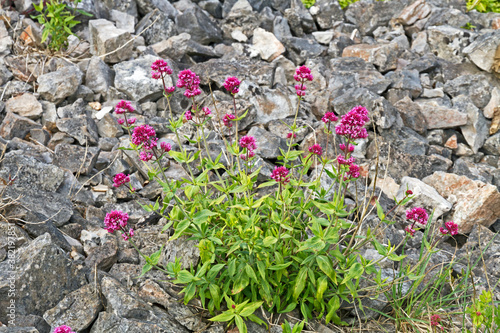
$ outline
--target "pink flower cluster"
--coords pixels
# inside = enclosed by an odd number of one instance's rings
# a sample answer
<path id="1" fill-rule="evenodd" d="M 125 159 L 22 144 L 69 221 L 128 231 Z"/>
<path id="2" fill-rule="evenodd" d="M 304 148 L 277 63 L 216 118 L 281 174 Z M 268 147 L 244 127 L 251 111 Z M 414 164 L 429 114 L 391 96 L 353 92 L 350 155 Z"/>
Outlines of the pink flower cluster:
<path id="1" fill-rule="evenodd" d="M 127 112 L 133 113 L 135 110 L 132 105 L 130 101 L 121 100 L 120 103 L 119 101 L 115 107 L 115 113 L 118 114 L 123 114 Z"/>
<path id="2" fill-rule="evenodd" d="M 322 147 L 318 144 L 314 144 L 314 145 L 308 148 L 309 152 L 316 155 L 321 156 L 323 152 L 322 151 Z"/>
<path id="3" fill-rule="evenodd" d="M 178 79 L 176 86 L 179 88 L 185 88 L 184 96 L 191 98 L 201 94 L 201 90 L 199 89 L 200 81 L 199 77 L 195 73 L 188 69 L 179 72 Z"/>
<path id="4" fill-rule="evenodd" d="M 136 118 L 129 118 L 131 119 L 127 119 L 127 125 L 125 126 L 130 126 L 134 124 L 136 122 Z M 117 120 L 117 121 L 120 125 L 124 125 L 125 123 L 125 119 L 120 118 L 120 119 Z"/>
<path id="5" fill-rule="evenodd" d="M 65 325 L 61 325 L 63 326 L 56 327 L 53 332 L 54 333 L 74 333 L 70 327 Z"/>
<path id="6" fill-rule="evenodd" d="M 306 87 L 304 83 L 307 81 L 312 81 L 313 79 L 313 75 L 311 74 L 311 70 L 306 66 L 300 66 L 300 67 L 296 69 L 294 76 L 295 81 L 299 82 L 300 84 L 295 85 L 295 88 L 297 96 L 299 96 L 299 99 L 304 96 L 305 96 Z"/>
<path id="7" fill-rule="evenodd" d="M 439 232 L 443 235 L 449 234 L 453 236 L 458 234 L 458 224 L 453 221 L 449 221 L 445 223 L 445 227 L 440 227 Z"/>
<path id="8" fill-rule="evenodd" d="M 232 125 L 232 120 L 236 119 L 236 116 L 232 114 L 226 114 L 223 118 L 223 122 L 225 126 L 230 128 L 234 125 Z"/>
<path id="9" fill-rule="evenodd" d="M 132 134 L 132 143 L 138 146 L 142 146 L 145 151 L 141 151 L 139 155 L 140 159 L 146 162 L 152 159 L 153 153 L 148 151 L 154 149 L 157 145 L 158 138 L 156 136 L 156 131 L 150 126 L 145 124 L 143 125 L 137 126 Z"/>
<path id="10" fill-rule="evenodd" d="M 257 149 L 256 141 L 254 137 L 250 136 L 243 136 L 240 140 L 239 145 L 240 143 L 240 147 L 246 149 L 246 154 L 242 154 L 241 153 L 240 158 L 246 161 L 246 160 L 255 156 L 255 152 L 253 151 Z"/>
<path id="11" fill-rule="evenodd" d="M 354 151 L 354 145 L 349 144 L 347 149 L 349 153 Z M 345 152 L 346 150 L 346 145 L 344 144 L 339 144 L 339 146 L 340 150 Z"/>
<path id="12" fill-rule="evenodd" d="M 161 142 L 160 147 L 163 151 L 164 152 L 169 152 L 172 148 L 171 144 L 166 142 Z"/>
<path id="13" fill-rule="evenodd" d="M 114 183 L 113 186 L 117 188 L 124 184 L 128 183 L 130 182 L 130 178 L 129 175 L 126 175 L 122 173 L 119 173 L 115 175 L 113 179 Z"/>
<path id="14" fill-rule="evenodd" d="M 352 140 L 364 138 L 368 137 L 367 131 L 364 127 L 367 122 L 369 121 L 367 109 L 361 106 L 357 106 L 350 111 L 346 114 L 341 117 L 340 124 L 336 126 L 335 130 L 338 135 L 346 137 L 348 140 Z"/>
<path id="15" fill-rule="evenodd" d="M 275 168 L 272 173 L 271 178 L 272 179 L 273 179 L 277 182 L 282 184 L 285 185 L 290 181 L 290 177 L 288 176 L 289 172 L 289 171 L 286 167 L 282 166 L 278 167 L 275 167 Z"/>
<path id="16" fill-rule="evenodd" d="M 241 83 L 242 82 L 235 77 L 229 77 L 225 80 L 224 87 L 229 93 L 233 94 L 233 95 L 238 93 L 239 91 L 239 87 Z"/>
<path id="17" fill-rule="evenodd" d="M 295 138 L 298 136 L 294 133 L 291 132 L 287 134 L 287 139 L 294 138 Z"/>
<path id="18" fill-rule="evenodd" d="M 416 230 L 415 228 L 415 224 L 419 224 L 424 226 L 427 225 L 428 219 L 428 214 L 424 208 L 420 207 L 416 207 L 414 208 L 406 211 L 406 217 L 408 220 L 413 221 L 411 225 L 406 227 L 405 230 L 412 237 L 413 237 Z"/>
<path id="19" fill-rule="evenodd" d="M 151 74 L 153 79 L 161 79 L 166 75 L 170 75 L 172 74 L 172 70 L 168 65 L 163 59 L 157 59 L 151 66 L 152 71 Z"/>
<path id="20" fill-rule="evenodd" d="M 126 230 L 127 224 L 129 218 L 128 214 L 121 211 L 115 210 L 107 214 L 104 220 L 105 228 L 109 233 L 113 233 L 113 232 L 121 230 L 123 232 L 122 236 L 126 241 L 135 234 L 133 229 Z"/>
<path id="21" fill-rule="evenodd" d="M 324 116 L 323 116 L 321 120 L 326 124 L 327 123 L 331 122 L 335 122 L 339 119 L 338 118 L 333 112 L 326 112 Z"/>

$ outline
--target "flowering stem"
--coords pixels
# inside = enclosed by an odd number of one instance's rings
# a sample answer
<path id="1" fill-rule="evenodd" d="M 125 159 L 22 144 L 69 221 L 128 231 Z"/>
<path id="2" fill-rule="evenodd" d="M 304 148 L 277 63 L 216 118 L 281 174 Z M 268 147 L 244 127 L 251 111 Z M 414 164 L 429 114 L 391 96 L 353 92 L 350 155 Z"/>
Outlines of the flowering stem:
<path id="1" fill-rule="evenodd" d="M 143 254 L 138 248 L 134 242 L 133 243 L 132 239 L 129 239 L 129 243 L 132 244 L 132 245 L 141 256 L 145 259 L 148 264 L 152 264 L 150 262 L 150 259 Z M 167 271 L 155 264 L 152 265 L 152 266 L 168 275 L 170 274 Z"/>

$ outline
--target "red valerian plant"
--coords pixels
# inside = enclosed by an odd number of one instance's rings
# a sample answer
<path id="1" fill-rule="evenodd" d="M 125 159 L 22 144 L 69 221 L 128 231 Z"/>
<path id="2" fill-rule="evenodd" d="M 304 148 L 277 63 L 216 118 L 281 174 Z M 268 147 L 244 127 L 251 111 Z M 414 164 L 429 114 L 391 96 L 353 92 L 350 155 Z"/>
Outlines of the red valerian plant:
<path id="1" fill-rule="evenodd" d="M 233 76 L 226 78 L 223 87 L 233 100 L 233 110 L 219 110 L 214 98 L 211 104 L 198 98 L 202 94 L 199 75 L 188 69 L 180 72 L 174 86 L 184 90 L 184 95 L 190 102 L 180 117 L 174 117 L 170 104 L 175 87 L 166 87 L 173 72 L 165 61 L 160 59 L 151 66 L 153 78 L 161 80 L 170 114 L 169 128 L 177 140 L 176 150 L 169 143 L 159 142 L 155 129 L 147 124 L 137 125 L 126 116 L 134 112 L 130 102 L 121 101 L 115 109 L 131 139 L 131 145 L 120 149 L 135 150 L 148 169 L 149 181 L 157 181 L 165 192 L 154 204 L 142 206 L 148 211 L 154 211 L 168 221 L 162 230 L 173 229 L 172 240 L 184 237 L 197 241 L 201 260 L 189 269 L 182 269 L 180 258 L 164 266 L 158 264 L 162 249 L 148 257 L 139 252 L 146 261 L 142 274 L 153 268 L 163 271 L 183 287 L 184 302 L 199 296 L 203 306 L 213 313 L 227 309 L 210 320 L 235 323 L 241 332 L 246 332 L 245 318 L 263 324 L 262 320 L 252 313 L 261 306 L 268 311 L 284 313 L 299 308 L 305 320 L 315 317 L 342 324 L 338 311 L 342 300 L 350 303 L 360 299 L 357 290 L 362 276 L 376 274 L 379 260 L 371 261 L 363 259 L 359 250 L 370 241 L 385 259 L 400 261 L 405 257 L 395 253 L 397 246 L 383 246 L 377 239 L 374 232 L 362 228 L 368 209 L 359 204 L 349 212 L 345 203 L 348 184 L 361 177 L 360 168 L 352 155 L 358 140 L 367 138 L 368 109 L 358 105 L 340 118 L 332 112 L 326 112 L 322 118 L 327 136 L 326 145 L 314 144 L 307 149 L 308 153 L 296 149 L 297 119 L 307 84 L 313 80 L 310 68 L 300 65 L 293 78 L 299 83 L 294 87 L 298 100 L 293 123 L 286 132 L 288 149 L 281 154 L 273 171 L 264 171 L 260 159 L 255 158 L 258 151 L 256 138 L 248 135 L 239 136 L 238 124 L 246 114 L 237 109 L 236 98 L 242 81 Z M 128 215 L 120 210 L 106 214 L 104 225 L 109 232 L 119 231 L 133 245 L 134 230 L 128 226 Z M 180 181 L 169 180 L 165 171 L 173 160 L 186 170 L 187 177 Z M 195 146 L 187 149 L 178 132 L 185 125 L 195 126 L 196 134 L 188 141 Z M 215 158 L 209 147 L 207 129 L 216 133 L 219 153 Z M 334 195 L 323 185 L 320 178 L 325 174 L 337 185 Z M 129 175 L 119 174 L 114 176 L 114 187 L 130 184 Z M 340 153 L 337 157 L 328 156 L 329 142 L 339 142 Z M 409 190 L 404 199 L 397 202 L 391 212 L 411 199 Z M 388 223 L 388 218 L 377 208 L 381 224 Z M 422 215 L 412 213 L 411 218 L 422 222 Z"/>

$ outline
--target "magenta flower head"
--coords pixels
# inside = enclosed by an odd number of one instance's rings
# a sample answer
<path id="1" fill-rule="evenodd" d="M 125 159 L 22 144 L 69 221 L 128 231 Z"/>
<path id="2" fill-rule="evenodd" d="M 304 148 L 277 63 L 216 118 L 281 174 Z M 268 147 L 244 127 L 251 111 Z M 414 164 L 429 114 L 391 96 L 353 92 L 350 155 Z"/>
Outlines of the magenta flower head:
<path id="1" fill-rule="evenodd" d="M 311 73 L 311 71 L 307 66 L 303 65 L 296 69 L 294 76 L 295 81 L 300 82 L 311 81 L 313 80 L 313 76 Z"/>
<path id="2" fill-rule="evenodd" d="M 122 238 L 126 241 L 128 241 L 130 237 L 134 236 L 134 231 L 132 228 L 127 232 L 124 231 L 122 234 Z"/>
<path id="3" fill-rule="evenodd" d="M 306 86 L 302 84 L 297 84 L 299 85 L 295 85 L 295 88 L 297 96 L 301 97 L 305 96 L 306 92 L 305 93 L 306 89 Z"/>
<path id="4" fill-rule="evenodd" d="M 229 77 L 225 80 L 224 84 L 224 88 L 230 93 L 233 94 L 233 95 L 238 93 L 239 91 L 239 87 L 241 83 L 242 82 L 235 77 Z"/>
<path id="5" fill-rule="evenodd" d="M 185 121 L 188 121 L 192 120 L 193 116 L 192 117 L 192 112 L 189 110 L 185 112 L 184 117 Z"/>
<path id="6" fill-rule="evenodd" d="M 442 235 L 445 235 L 449 233 L 449 231 L 445 228 L 444 227 L 440 227 L 439 230 Z"/>
<path id="7" fill-rule="evenodd" d="M 142 151 L 139 153 L 139 157 L 142 161 L 146 162 L 150 161 L 153 157 L 153 153 L 151 152 L 146 151 Z"/>
<path id="8" fill-rule="evenodd" d="M 129 101 L 121 100 L 120 103 L 119 101 L 115 107 L 115 113 L 118 114 L 123 114 L 127 112 L 133 113 L 135 110 L 131 104 L 131 102 Z"/>
<path id="9" fill-rule="evenodd" d="M 428 221 L 428 215 L 425 209 L 421 207 L 416 207 L 406 212 L 406 218 L 422 225 L 426 225 Z"/>
<path id="10" fill-rule="evenodd" d="M 294 133 L 291 132 L 287 134 L 287 139 L 289 139 L 293 137 L 294 138 L 295 138 L 298 136 Z"/>
<path id="11" fill-rule="evenodd" d="M 168 65 L 163 59 L 157 59 L 151 66 L 152 71 L 151 74 L 153 79 L 161 79 L 165 74 L 170 75 L 172 74 L 172 70 Z"/>
<path id="12" fill-rule="evenodd" d="M 431 326 L 438 326 L 441 320 L 441 317 L 440 316 L 436 314 L 437 315 L 432 315 L 431 318 Z"/>
<path id="13" fill-rule="evenodd" d="M 165 90 L 167 94 L 171 94 L 175 92 L 176 87 L 174 86 L 170 86 L 172 87 L 166 87 Z"/>
<path id="14" fill-rule="evenodd" d="M 231 114 L 226 114 L 223 118 L 223 122 L 226 127 L 233 127 L 231 119 L 232 120 L 236 119 L 235 115 Z"/>
<path id="15" fill-rule="evenodd" d="M 335 122 L 339 119 L 338 118 L 333 112 L 327 112 L 321 119 L 325 124 L 329 122 Z"/>
<path id="16" fill-rule="evenodd" d="M 156 147 L 158 138 L 157 139 L 155 131 L 151 126 L 144 124 L 146 125 L 141 125 L 136 127 L 132 135 L 132 143 L 138 146 L 142 144 L 142 147 L 147 150 L 150 150 Z"/>
<path id="17" fill-rule="evenodd" d="M 61 325 L 63 326 L 56 327 L 53 332 L 54 333 L 74 333 L 70 327 L 65 325 Z"/>
<path id="18" fill-rule="evenodd" d="M 353 164 L 355 160 L 354 157 L 350 157 L 347 159 L 343 158 L 345 157 L 341 155 L 338 155 L 337 158 L 338 163 L 341 165 L 347 165 L 349 166 Z"/>
<path id="19" fill-rule="evenodd" d="M 199 78 L 195 73 L 188 69 L 187 69 L 180 72 L 178 76 L 177 87 L 180 88 L 185 88 L 184 96 L 191 98 L 201 94 L 201 90 L 199 88 L 200 82 Z"/>
<path id="20" fill-rule="evenodd" d="M 250 136 L 243 136 L 240 140 L 239 145 L 240 143 L 241 148 L 245 148 L 249 150 L 250 151 L 257 149 L 256 141 L 254 137 Z"/>
<path id="21" fill-rule="evenodd" d="M 165 152 L 169 152 L 172 148 L 170 143 L 165 142 L 161 142 L 160 146 L 163 151 Z"/>
<path id="22" fill-rule="evenodd" d="M 285 167 L 283 166 L 279 166 L 281 167 L 275 167 L 275 168 L 272 173 L 271 178 L 272 179 L 273 179 L 277 182 L 282 184 L 285 185 L 290 181 L 290 179 L 288 175 L 289 174 L 289 170 Z"/>
<path id="23" fill-rule="evenodd" d="M 314 144 L 314 145 L 308 148 L 309 152 L 316 155 L 321 156 L 322 154 L 322 147 L 318 144 Z"/>
<path id="24" fill-rule="evenodd" d="M 340 124 L 335 127 L 336 134 L 341 136 L 345 136 L 348 140 L 352 140 L 364 138 L 368 137 L 367 131 L 364 127 L 367 122 L 369 121 L 367 109 L 361 106 L 355 107 L 341 118 Z"/>
<path id="25" fill-rule="evenodd" d="M 210 116 L 212 115 L 212 111 L 207 107 L 203 107 L 202 110 L 203 111 L 205 116 Z"/>
<path id="26" fill-rule="evenodd" d="M 447 229 L 449 231 L 450 235 L 452 235 L 453 236 L 458 234 L 458 224 L 453 221 L 449 221 L 445 223 L 446 230 Z"/>
<path id="27" fill-rule="evenodd" d="M 129 175 L 126 175 L 122 173 L 119 173 L 115 175 L 113 179 L 114 183 L 113 186 L 117 188 L 124 184 L 128 183 L 130 182 L 130 178 Z"/>
<path id="28" fill-rule="evenodd" d="M 115 231 L 121 230 L 127 226 L 127 223 L 129 218 L 128 214 L 121 211 L 115 210 L 107 214 L 104 220 L 105 228 L 108 232 L 112 233 Z"/>
<path id="29" fill-rule="evenodd" d="M 118 124 L 123 125 L 125 122 L 125 120 L 121 118 L 120 118 L 118 119 L 117 120 Z"/>
<path id="30" fill-rule="evenodd" d="M 412 237 L 413 237 L 416 230 L 411 227 L 412 226 L 407 226 L 405 229 L 406 232 Z"/>
<path id="31" fill-rule="evenodd" d="M 349 167 L 349 172 L 348 170 L 347 175 L 351 177 L 352 178 L 358 178 L 360 177 L 359 166 L 355 164 L 351 164 Z"/>

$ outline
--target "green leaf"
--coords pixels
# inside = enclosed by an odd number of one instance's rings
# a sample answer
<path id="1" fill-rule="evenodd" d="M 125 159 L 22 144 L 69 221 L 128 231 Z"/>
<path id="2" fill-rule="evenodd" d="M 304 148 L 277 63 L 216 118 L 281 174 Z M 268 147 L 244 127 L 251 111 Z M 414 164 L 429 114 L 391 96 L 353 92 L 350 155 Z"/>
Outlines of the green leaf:
<path id="1" fill-rule="evenodd" d="M 219 286 L 216 285 L 211 283 L 209 286 L 210 294 L 216 306 L 217 310 L 220 310 L 221 295 Z"/>
<path id="2" fill-rule="evenodd" d="M 336 281 L 335 271 L 333 270 L 333 266 L 331 262 L 326 256 L 321 255 L 316 257 L 316 262 L 317 262 L 320 269 L 335 283 Z"/>
<path id="3" fill-rule="evenodd" d="M 154 265 L 157 265 L 161 255 L 163 249 L 163 245 L 162 244 L 161 248 L 150 256 L 151 263 Z"/>
<path id="4" fill-rule="evenodd" d="M 285 309 L 284 308 L 281 312 L 280 310 L 279 313 L 285 313 L 290 312 L 294 310 L 298 304 L 294 302 L 293 302 L 289 304 L 288 305 Z"/>
<path id="5" fill-rule="evenodd" d="M 302 267 L 299 272 L 295 280 L 294 288 L 293 289 L 293 296 L 296 301 L 302 292 L 305 286 L 307 278 L 307 267 Z"/>
<path id="6" fill-rule="evenodd" d="M 151 270 L 154 267 L 150 264 L 149 263 L 145 264 L 142 268 L 142 271 L 140 276 L 138 277 L 140 277 L 144 276 L 147 272 Z"/>
<path id="7" fill-rule="evenodd" d="M 305 322 L 306 321 L 302 321 L 299 323 L 294 325 L 292 332 L 293 333 L 301 333 L 303 329 Z"/>
<path id="8" fill-rule="evenodd" d="M 276 243 L 277 242 L 277 238 L 276 238 L 272 236 L 267 236 L 269 237 L 264 238 L 263 242 L 264 246 L 268 247 Z"/>
<path id="9" fill-rule="evenodd" d="M 380 220 L 384 220 L 385 216 L 383 209 L 378 200 L 376 201 L 377 213 L 377 214 Z"/>
<path id="10" fill-rule="evenodd" d="M 239 332 L 240 333 L 247 333 L 247 327 L 243 320 L 240 316 L 236 315 L 235 318 L 235 322 L 238 328 Z"/>
<path id="11" fill-rule="evenodd" d="M 230 312 L 230 310 L 228 310 L 219 315 L 209 319 L 210 321 L 223 322 L 227 322 L 231 320 L 235 317 L 235 314 Z"/>
<path id="12" fill-rule="evenodd" d="M 191 223 L 189 220 L 185 219 L 179 223 L 175 229 L 174 235 L 169 239 L 170 241 L 179 238 L 185 230 L 189 227 Z"/>
<path id="13" fill-rule="evenodd" d="M 364 270 L 364 268 L 361 264 L 356 262 L 350 267 L 348 272 L 344 278 L 341 284 L 343 284 L 347 282 L 347 281 L 354 280 L 358 279 L 363 274 Z"/>
<path id="14" fill-rule="evenodd" d="M 308 239 L 304 242 L 302 242 L 300 247 L 297 252 L 300 252 L 306 250 L 320 251 L 321 250 L 325 247 L 325 243 L 320 237 L 316 236 L 313 237 Z"/>
<path id="15" fill-rule="evenodd" d="M 264 302 L 260 301 L 261 302 L 255 302 L 247 304 L 239 314 L 239 315 L 243 317 L 247 317 L 254 313 Z"/>
<path id="16" fill-rule="evenodd" d="M 329 309 L 327 314 L 325 318 L 327 325 L 333 318 L 335 323 L 340 323 L 340 319 L 337 315 L 336 312 L 340 307 L 340 300 L 338 296 L 334 295 L 330 300 L 328 303 L 328 307 Z"/>
<path id="17" fill-rule="evenodd" d="M 173 281 L 173 283 L 177 283 L 186 284 L 194 280 L 195 278 L 190 272 L 186 270 L 181 270 L 177 276 L 177 279 Z"/>
<path id="18" fill-rule="evenodd" d="M 264 262 L 262 261 L 257 261 L 257 267 L 261 277 L 262 277 L 263 280 L 266 280 L 266 266 Z"/>
<path id="19" fill-rule="evenodd" d="M 267 269 L 271 270 L 280 270 L 286 268 L 292 264 L 293 262 L 291 261 L 289 262 L 284 264 L 280 264 L 272 266 Z"/>
<path id="20" fill-rule="evenodd" d="M 258 280 L 256 275 L 252 267 L 248 264 L 245 267 L 246 274 L 247 274 L 249 278 L 254 280 L 257 283 L 259 283 L 259 280 Z"/>
<path id="21" fill-rule="evenodd" d="M 249 283 L 249 279 L 245 271 L 243 270 L 238 273 L 236 277 L 236 280 L 231 291 L 233 295 L 240 293 L 241 291 L 247 287 Z"/>
<path id="22" fill-rule="evenodd" d="M 211 211 L 207 209 L 203 209 L 203 210 L 198 212 L 193 218 L 194 223 L 198 225 L 200 225 L 208 220 L 209 217 L 218 215 L 218 213 L 214 212 Z"/>
<path id="23" fill-rule="evenodd" d="M 211 281 L 215 279 L 215 278 L 219 272 L 225 265 L 223 264 L 218 264 L 216 265 L 215 265 L 208 271 L 207 276 L 207 280 Z"/>
<path id="24" fill-rule="evenodd" d="M 327 289 L 328 285 L 328 281 L 326 276 L 322 276 L 318 278 L 317 285 L 317 289 L 316 298 L 318 302 L 322 302 L 324 293 Z"/>

